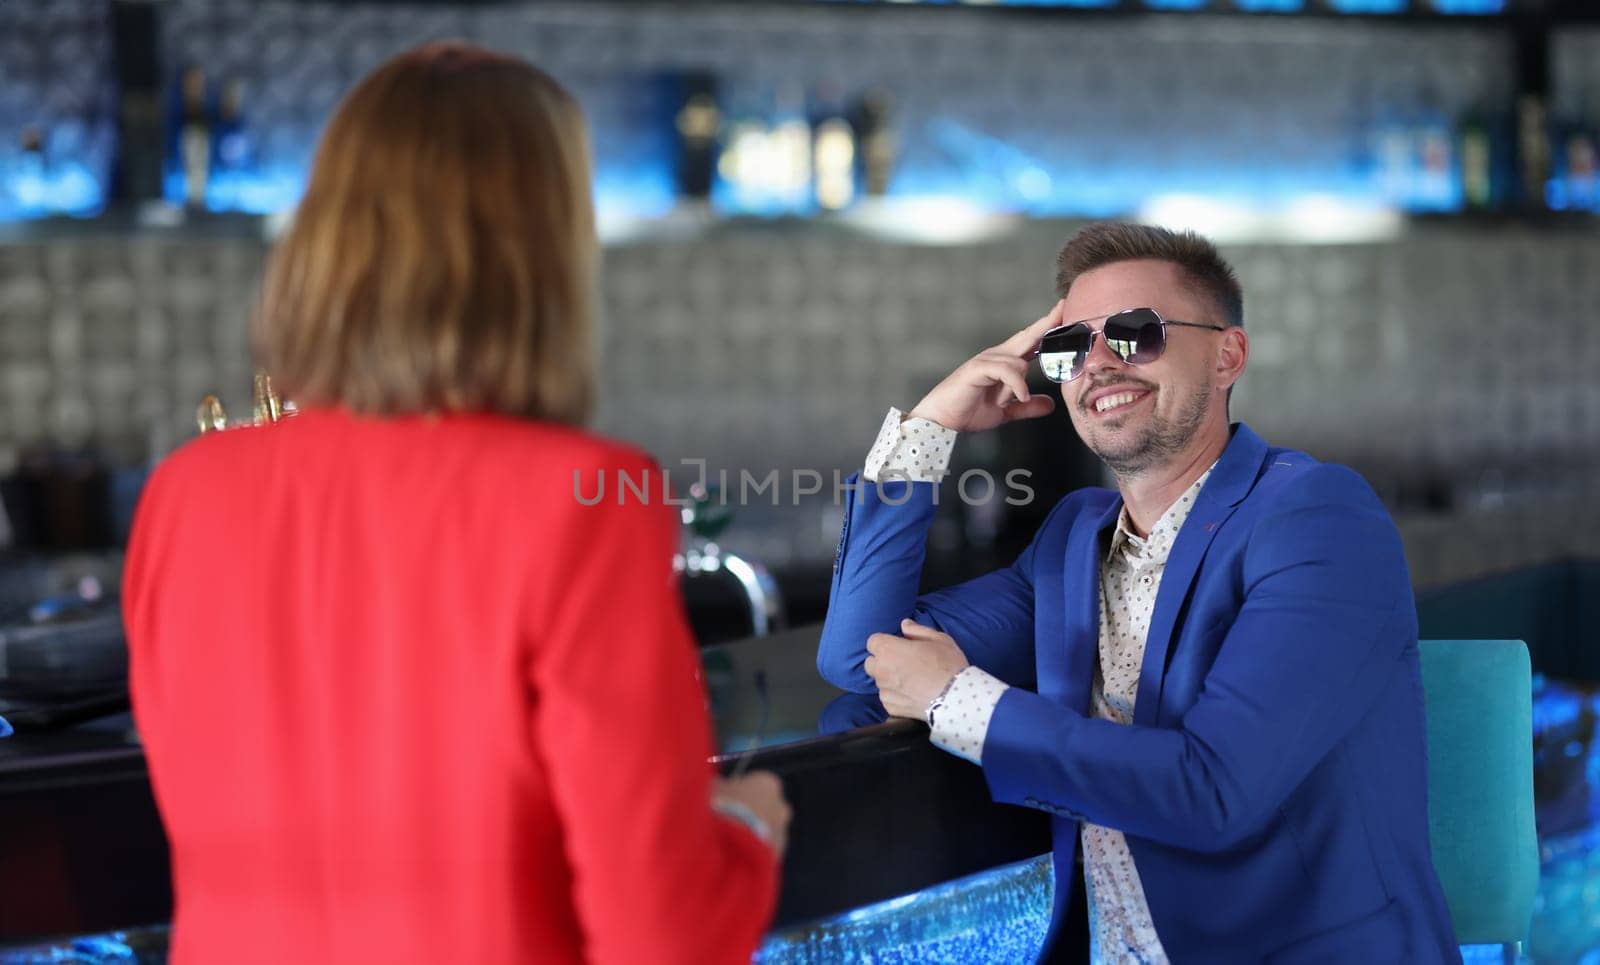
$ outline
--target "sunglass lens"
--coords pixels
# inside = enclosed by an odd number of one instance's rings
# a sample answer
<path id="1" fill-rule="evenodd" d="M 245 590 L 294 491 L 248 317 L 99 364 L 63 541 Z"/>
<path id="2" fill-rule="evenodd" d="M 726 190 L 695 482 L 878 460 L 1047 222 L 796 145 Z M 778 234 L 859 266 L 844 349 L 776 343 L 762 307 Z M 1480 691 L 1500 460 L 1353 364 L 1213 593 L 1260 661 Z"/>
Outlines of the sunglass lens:
<path id="1" fill-rule="evenodd" d="M 1155 361 L 1164 351 L 1164 330 L 1159 316 L 1151 309 L 1134 309 L 1109 318 L 1104 329 L 1104 336 L 1109 346 L 1120 358 L 1132 364 L 1143 364 Z"/>
<path id="2" fill-rule="evenodd" d="M 1041 342 L 1039 357 L 1041 367 L 1046 377 L 1056 382 L 1065 382 L 1074 379 L 1081 373 L 1092 336 L 1088 327 L 1080 324 L 1046 335 Z"/>

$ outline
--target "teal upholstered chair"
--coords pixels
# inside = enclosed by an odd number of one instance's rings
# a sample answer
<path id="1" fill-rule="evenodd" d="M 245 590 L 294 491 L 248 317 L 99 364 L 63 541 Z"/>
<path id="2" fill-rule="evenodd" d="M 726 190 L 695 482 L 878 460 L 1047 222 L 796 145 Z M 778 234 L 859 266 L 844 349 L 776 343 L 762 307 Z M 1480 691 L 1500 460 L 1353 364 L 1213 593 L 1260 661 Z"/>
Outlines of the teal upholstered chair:
<path id="1" fill-rule="evenodd" d="M 1513 640 L 1425 640 L 1419 643 L 1427 721 L 1429 817 L 1433 859 L 1445 894 L 1459 942 L 1464 945 L 1501 945 L 1510 949 L 1527 938 L 1538 881 L 1539 861 L 1534 812 L 1530 659 L 1524 642 Z"/>

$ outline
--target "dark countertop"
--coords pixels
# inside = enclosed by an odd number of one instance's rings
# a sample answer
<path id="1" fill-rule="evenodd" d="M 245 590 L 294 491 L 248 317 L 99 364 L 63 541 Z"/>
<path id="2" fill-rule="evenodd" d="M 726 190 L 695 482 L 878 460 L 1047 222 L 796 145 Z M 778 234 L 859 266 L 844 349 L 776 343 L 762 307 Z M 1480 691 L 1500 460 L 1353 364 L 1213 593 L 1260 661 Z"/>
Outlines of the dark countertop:
<path id="1" fill-rule="evenodd" d="M 703 665 L 721 752 L 715 759 L 726 771 L 741 764 L 780 775 L 794 812 L 775 928 L 830 915 L 1050 850 L 1044 814 L 991 802 L 980 770 L 931 746 L 922 723 L 885 719 L 875 698 L 844 694 L 819 678 L 814 665 L 818 626 L 703 648 Z M 0 944 L 165 921 L 172 912 L 165 838 L 150 793 L 144 759 L 129 717 L 125 714 L 55 731 L 17 734 L 0 740 L 0 822 L 8 846 L 0 850 Z"/>

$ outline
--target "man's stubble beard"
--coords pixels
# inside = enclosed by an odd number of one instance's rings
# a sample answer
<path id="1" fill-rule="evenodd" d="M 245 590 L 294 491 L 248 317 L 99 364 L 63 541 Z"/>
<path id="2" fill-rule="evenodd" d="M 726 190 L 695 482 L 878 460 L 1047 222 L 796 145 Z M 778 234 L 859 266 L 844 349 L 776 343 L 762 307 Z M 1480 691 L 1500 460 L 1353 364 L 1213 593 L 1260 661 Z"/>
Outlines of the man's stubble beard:
<path id="1" fill-rule="evenodd" d="M 1158 414 L 1154 415 L 1138 436 L 1115 449 L 1105 447 L 1091 436 L 1085 438 L 1086 444 L 1107 466 L 1118 479 L 1136 477 L 1182 453 L 1193 441 L 1209 413 L 1211 402 L 1210 386 L 1196 385 L 1174 418 L 1168 419 Z"/>

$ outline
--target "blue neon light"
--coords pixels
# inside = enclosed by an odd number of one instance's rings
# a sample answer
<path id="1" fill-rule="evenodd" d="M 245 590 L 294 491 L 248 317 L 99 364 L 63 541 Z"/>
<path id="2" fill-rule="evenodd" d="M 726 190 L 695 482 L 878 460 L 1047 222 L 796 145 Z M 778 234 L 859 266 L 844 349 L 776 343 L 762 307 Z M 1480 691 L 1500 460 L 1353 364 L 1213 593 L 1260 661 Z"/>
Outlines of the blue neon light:
<path id="1" fill-rule="evenodd" d="M 1409 0 L 1329 0 L 1330 5 L 1336 12 L 1348 14 L 1377 14 L 1382 15 L 1403 13 L 1409 8 Z"/>
<path id="2" fill-rule="evenodd" d="M 1449 15 L 1492 15 L 1504 13 L 1506 9 L 1506 0 L 1432 0 L 1431 6 L 1437 13 Z"/>
<path id="3" fill-rule="evenodd" d="M 1192 10 L 1203 9 L 1209 5 L 1210 0 L 1144 0 L 1144 5 L 1148 8 L 1158 10 Z"/>
<path id="4" fill-rule="evenodd" d="M 1179 171 L 1155 163 L 1121 160 L 1113 166 L 1083 158 L 1036 156 L 1003 140 L 950 121 L 935 121 L 927 125 L 929 148 L 903 158 L 890 184 L 890 197 L 938 197 L 960 199 L 981 209 L 1038 216 L 1106 217 L 1129 214 L 1159 195 L 1184 194 L 1253 206 L 1282 204 L 1312 193 L 1358 204 L 1375 204 L 1419 211 L 1455 211 L 1463 205 L 1458 177 L 1379 174 L 1350 167 L 1199 161 Z M 634 218 L 657 218 L 669 213 L 678 202 L 670 164 L 639 161 L 622 163 L 600 161 L 594 175 L 596 205 L 604 212 Z M 218 173 L 207 186 L 206 205 L 211 210 L 265 214 L 291 209 L 304 191 L 306 171 L 289 164 L 261 172 Z M 63 169 L 51 184 L 29 179 L 21 184 L 22 205 L 0 201 L 0 220 L 60 212 L 96 214 L 104 197 L 98 184 L 84 169 Z M 815 214 L 812 202 L 788 203 L 751 196 L 719 179 L 713 188 L 713 205 L 721 214 L 776 217 Z M 166 177 L 165 194 L 174 204 L 184 201 L 183 176 L 174 172 Z"/>
<path id="5" fill-rule="evenodd" d="M 1242 11 L 1254 13 L 1283 13 L 1298 12 L 1304 9 L 1304 0 L 1235 0 L 1236 7 Z"/>
<path id="6" fill-rule="evenodd" d="M 104 209 L 105 189 L 101 179 L 86 165 L 73 160 L 44 166 L 37 163 L 17 164 L 8 171 L 0 171 L 0 222 L 22 221 L 63 214 L 79 217 L 94 216 Z"/>

